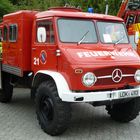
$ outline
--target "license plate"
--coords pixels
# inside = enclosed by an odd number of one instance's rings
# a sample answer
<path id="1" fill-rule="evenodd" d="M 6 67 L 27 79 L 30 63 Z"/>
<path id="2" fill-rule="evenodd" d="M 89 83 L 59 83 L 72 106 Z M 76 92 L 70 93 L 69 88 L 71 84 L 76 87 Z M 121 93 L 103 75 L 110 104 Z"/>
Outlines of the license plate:
<path id="1" fill-rule="evenodd" d="M 125 91 L 119 92 L 119 98 L 124 98 L 131 97 L 135 97 L 139 96 L 139 91 L 137 90 L 134 90 L 130 91 Z"/>

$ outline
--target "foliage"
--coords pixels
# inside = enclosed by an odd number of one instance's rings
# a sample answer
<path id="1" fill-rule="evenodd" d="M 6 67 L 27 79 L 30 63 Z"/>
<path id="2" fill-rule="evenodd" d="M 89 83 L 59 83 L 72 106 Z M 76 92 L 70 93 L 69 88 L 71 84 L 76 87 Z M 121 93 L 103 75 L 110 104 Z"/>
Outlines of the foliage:
<path id="1" fill-rule="evenodd" d="M 15 8 L 13 4 L 8 0 L 0 0 L 0 18 L 1 20 L 2 16 L 15 10 Z"/>
<path id="2" fill-rule="evenodd" d="M 39 10 L 46 10 L 49 8 L 47 7 L 63 6 L 67 3 L 72 6 L 76 6 L 75 7 L 79 6 L 81 7 L 83 11 L 87 11 L 88 7 L 92 7 L 94 8 L 94 12 L 99 13 L 104 13 L 105 11 L 105 7 L 106 3 L 105 0 L 0 0 L 0 18 L 5 14 L 12 12 L 16 10 L 25 9 L 29 9 L 34 10 L 32 9 Z M 119 5 L 120 7 L 121 0 L 108 0 L 109 8 L 109 14 L 116 15 L 118 10 L 119 10 Z"/>

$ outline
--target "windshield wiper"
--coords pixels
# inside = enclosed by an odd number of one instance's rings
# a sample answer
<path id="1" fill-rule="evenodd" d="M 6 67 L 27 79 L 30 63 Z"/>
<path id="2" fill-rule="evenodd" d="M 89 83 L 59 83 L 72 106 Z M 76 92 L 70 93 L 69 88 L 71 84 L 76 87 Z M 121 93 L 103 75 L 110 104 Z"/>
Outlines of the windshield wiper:
<path id="1" fill-rule="evenodd" d="M 119 40 L 115 42 L 115 45 L 119 44 L 124 38 L 125 36 L 124 34 L 123 37 L 119 39 Z"/>
<path id="2" fill-rule="evenodd" d="M 83 36 L 78 43 L 78 45 L 81 44 L 86 37 L 86 36 L 89 32 L 89 29 Z"/>

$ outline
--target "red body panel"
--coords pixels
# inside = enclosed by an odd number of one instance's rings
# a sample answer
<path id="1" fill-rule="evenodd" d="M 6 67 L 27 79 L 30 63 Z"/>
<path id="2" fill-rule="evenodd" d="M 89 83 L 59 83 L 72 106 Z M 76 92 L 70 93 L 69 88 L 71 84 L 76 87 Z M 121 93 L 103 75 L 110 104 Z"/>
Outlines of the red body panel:
<path id="1" fill-rule="evenodd" d="M 124 0 L 121 5 L 117 15 L 118 17 L 122 17 L 123 16 L 128 4 L 129 0 Z"/>

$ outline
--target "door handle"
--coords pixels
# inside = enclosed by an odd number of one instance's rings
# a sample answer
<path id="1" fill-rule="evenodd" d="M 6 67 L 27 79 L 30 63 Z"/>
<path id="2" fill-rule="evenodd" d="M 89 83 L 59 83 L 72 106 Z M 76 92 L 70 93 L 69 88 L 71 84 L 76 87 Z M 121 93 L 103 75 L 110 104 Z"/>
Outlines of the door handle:
<path id="1" fill-rule="evenodd" d="M 36 50 L 36 48 L 32 48 L 32 50 Z"/>

